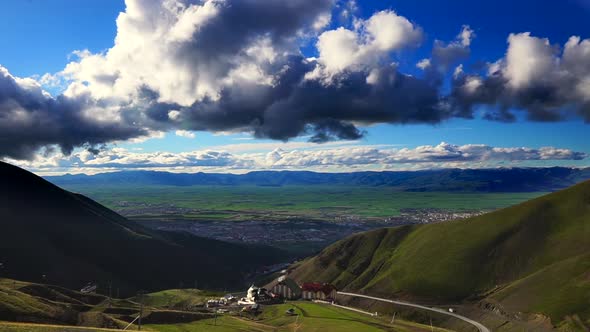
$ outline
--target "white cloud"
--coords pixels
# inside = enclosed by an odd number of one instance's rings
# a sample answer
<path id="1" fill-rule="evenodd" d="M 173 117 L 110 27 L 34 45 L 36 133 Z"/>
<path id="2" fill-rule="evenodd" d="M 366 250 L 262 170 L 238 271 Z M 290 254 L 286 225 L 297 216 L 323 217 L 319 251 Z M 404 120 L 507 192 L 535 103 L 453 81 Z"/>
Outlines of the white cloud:
<path id="1" fill-rule="evenodd" d="M 458 34 L 458 38 L 463 46 L 468 47 L 471 43 L 474 38 L 475 38 L 475 34 L 474 30 L 469 27 L 471 26 L 465 25 L 464 25 L 459 35 Z"/>
<path id="2" fill-rule="evenodd" d="M 551 46 L 548 39 L 541 39 L 530 36 L 530 33 L 523 33 L 519 34 L 511 34 L 508 39 L 509 43 L 504 70 L 505 77 L 509 79 L 510 86 L 515 89 L 526 87 L 531 83 L 540 80 L 551 79 L 557 68 L 557 63 L 555 55 L 555 51 Z"/>
<path id="3" fill-rule="evenodd" d="M 192 138 L 191 139 L 195 138 L 195 136 L 194 132 L 189 131 L 185 130 L 179 130 L 175 131 L 175 133 L 177 136 L 188 138 Z"/>
<path id="4" fill-rule="evenodd" d="M 416 67 L 421 69 L 424 70 L 430 66 L 431 64 L 431 60 L 429 59 L 421 59 L 416 65 Z"/>
<path id="5" fill-rule="evenodd" d="M 164 131 L 147 131 L 149 132 L 145 135 L 138 136 L 127 140 L 127 142 L 135 144 L 139 143 L 143 143 L 149 140 L 154 139 L 161 139 L 165 138 L 166 134 Z M 117 143 L 121 143 L 125 141 L 121 141 L 119 142 L 114 142 Z"/>
<path id="6" fill-rule="evenodd" d="M 465 92 L 469 94 L 473 94 L 483 85 L 483 81 L 480 78 L 476 77 L 470 77 L 465 80 L 465 84 L 462 87 Z"/>
<path id="7" fill-rule="evenodd" d="M 318 64 L 315 70 L 307 75 L 307 79 L 316 79 L 320 78 L 329 82 L 334 76 L 346 70 L 356 71 L 373 68 L 382 60 L 386 59 L 392 52 L 408 47 L 416 46 L 422 38 L 422 32 L 420 28 L 412 24 L 407 18 L 398 15 L 392 11 L 381 11 L 374 14 L 367 20 L 356 19 L 354 31 L 343 27 L 324 32 L 319 36 L 316 46 L 319 52 Z"/>
<path id="8" fill-rule="evenodd" d="M 168 112 L 168 118 L 173 121 L 179 120 L 181 113 L 177 110 L 172 110 Z"/>
<path id="9" fill-rule="evenodd" d="M 66 156 L 56 151 L 49 151 L 31 161 L 8 161 L 30 169 L 42 172 L 81 172 L 95 173 L 101 169 L 148 169 L 155 168 L 172 171 L 187 171 L 192 170 L 229 172 L 266 169 L 351 171 L 358 170 L 417 169 L 455 167 L 470 168 L 493 167 L 499 164 L 517 166 L 530 161 L 548 161 L 581 160 L 588 157 L 585 153 L 552 147 L 533 148 L 521 147 L 504 148 L 478 144 L 455 145 L 444 142 L 434 146 L 428 145 L 411 148 L 394 148 L 386 146 L 347 145 L 319 148 L 301 145 L 297 149 L 294 145 L 279 147 L 262 143 L 259 149 L 239 150 L 229 146 L 180 153 L 162 152 L 153 152 L 145 153 L 121 148 L 99 151 L 96 155 L 84 150 Z"/>
<path id="10" fill-rule="evenodd" d="M 331 21 L 331 13 L 325 13 L 321 15 L 320 15 L 313 24 L 314 31 L 315 30 L 320 31 L 329 25 Z"/>

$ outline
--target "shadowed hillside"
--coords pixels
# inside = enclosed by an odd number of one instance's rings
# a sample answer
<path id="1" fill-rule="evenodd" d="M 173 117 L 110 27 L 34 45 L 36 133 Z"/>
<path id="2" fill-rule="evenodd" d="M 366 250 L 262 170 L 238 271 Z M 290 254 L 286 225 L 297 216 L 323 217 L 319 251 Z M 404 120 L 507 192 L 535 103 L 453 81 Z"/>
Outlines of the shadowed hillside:
<path id="1" fill-rule="evenodd" d="M 590 318 L 590 182 L 585 182 L 568 189 L 532 200 L 522 204 L 481 216 L 459 221 L 424 225 L 382 229 L 355 235 L 334 244 L 316 256 L 303 262 L 291 274 L 297 280 L 315 280 L 335 283 L 341 289 L 362 292 L 377 296 L 410 298 L 440 303 L 465 300 L 482 300 L 488 304 L 509 312 L 541 313 L 550 316 L 554 323 L 562 321 L 566 316 L 578 315 L 588 325 Z"/>
<path id="2" fill-rule="evenodd" d="M 163 289 L 198 283 L 200 287 L 225 288 L 240 286 L 246 273 L 260 266 L 277 262 L 283 254 L 275 249 L 237 245 L 183 234 L 171 234 L 156 232 L 129 221 L 114 212 L 83 196 L 65 191 L 22 169 L 5 163 L 0 163 L 0 261 L 0 276 L 32 281 L 47 282 L 79 289 L 88 282 L 96 282 L 104 288 L 109 282 L 123 291 Z"/>

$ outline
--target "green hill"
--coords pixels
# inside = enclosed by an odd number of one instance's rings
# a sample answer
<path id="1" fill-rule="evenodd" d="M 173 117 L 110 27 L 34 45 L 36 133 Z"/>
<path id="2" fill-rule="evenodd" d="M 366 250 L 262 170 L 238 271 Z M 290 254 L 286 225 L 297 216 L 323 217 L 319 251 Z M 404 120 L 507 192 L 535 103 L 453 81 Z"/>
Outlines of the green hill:
<path id="1" fill-rule="evenodd" d="M 195 281 L 202 287 L 218 289 L 241 287 L 246 275 L 259 267 L 277 262 L 283 258 L 283 253 L 275 249 L 232 244 L 193 236 L 186 234 L 157 232 L 132 222 L 83 196 L 65 191 L 26 171 L 14 166 L 0 162 L 0 264 L 0 277 L 48 283 L 79 289 L 89 282 L 98 283 L 103 293 L 107 291 L 107 284 L 127 295 L 139 289 L 155 290 L 194 285 Z"/>
<path id="2" fill-rule="evenodd" d="M 48 285 L 18 281 L 7 279 L 0 279 L 0 332 L 7 328 L 3 322 L 12 322 L 59 325 L 63 327 L 68 326 L 83 326 L 87 327 L 121 329 L 125 327 L 136 317 L 140 310 L 140 304 L 138 298 L 120 299 L 111 299 L 106 296 L 95 294 L 87 294 L 52 285 Z M 212 313 L 208 312 L 202 307 L 207 298 L 206 292 L 191 289 L 165 291 L 167 295 L 173 295 L 170 299 L 174 307 L 168 306 L 168 301 L 164 303 L 154 303 L 153 299 L 160 298 L 162 293 L 146 294 L 143 300 L 143 312 L 142 321 L 148 324 L 167 324 L 191 322 L 214 317 Z M 47 326 L 29 327 L 25 325 L 22 331 L 43 331 Z M 14 325 L 13 329 L 18 330 L 20 325 Z M 186 306 L 187 300 L 194 305 Z M 131 329 L 138 329 L 135 325 Z"/>
<path id="3" fill-rule="evenodd" d="M 482 300 L 508 312 L 540 313 L 549 316 L 555 325 L 569 317 L 578 317 L 590 327 L 590 182 L 584 182 L 571 188 L 482 216 L 451 222 L 383 229 L 358 234 L 333 244 L 318 255 L 301 263 L 292 273 L 293 277 L 301 281 L 313 280 L 331 282 L 341 289 L 363 292 L 377 296 L 409 298 L 439 303 L 470 300 Z"/>

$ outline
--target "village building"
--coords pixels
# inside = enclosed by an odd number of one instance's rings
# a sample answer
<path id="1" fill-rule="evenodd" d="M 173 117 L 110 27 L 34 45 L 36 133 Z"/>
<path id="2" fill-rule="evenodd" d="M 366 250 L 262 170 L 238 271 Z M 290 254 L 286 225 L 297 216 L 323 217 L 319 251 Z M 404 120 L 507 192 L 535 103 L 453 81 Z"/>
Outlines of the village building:
<path id="1" fill-rule="evenodd" d="M 274 297 L 270 294 L 266 288 L 260 288 L 253 285 L 248 289 L 246 297 L 244 302 L 255 303 L 268 303 L 273 301 Z"/>
<path id="2" fill-rule="evenodd" d="M 307 282 L 302 284 L 301 288 L 302 292 L 301 298 L 309 300 L 331 300 L 335 299 L 337 292 L 336 286 L 330 284 L 324 283 Z"/>
<path id="3" fill-rule="evenodd" d="M 282 276 L 277 279 L 266 286 L 271 292 L 281 297 L 282 298 L 292 300 L 301 298 L 302 294 L 301 288 L 299 286 L 294 280 L 289 278 L 285 276 Z"/>
<path id="4" fill-rule="evenodd" d="M 224 303 L 219 300 L 211 299 L 207 301 L 206 306 L 207 308 L 211 308 L 218 307 L 224 305 Z"/>

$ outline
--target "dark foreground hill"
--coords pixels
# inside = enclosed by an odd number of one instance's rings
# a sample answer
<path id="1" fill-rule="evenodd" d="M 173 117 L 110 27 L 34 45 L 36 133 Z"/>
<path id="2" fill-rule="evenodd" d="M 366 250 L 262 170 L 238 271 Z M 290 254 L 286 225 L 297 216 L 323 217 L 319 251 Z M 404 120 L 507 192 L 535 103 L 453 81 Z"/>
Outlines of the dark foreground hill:
<path id="1" fill-rule="evenodd" d="M 263 171 L 244 174 L 186 173 L 174 173 L 150 171 L 126 171 L 93 175 L 76 175 L 50 176 L 45 179 L 61 186 L 92 185 L 167 185 L 171 186 L 214 185 L 232 186 L 243 185 L 268 186 L 308 185 L 381 186 L 395 187 L 405 191 L 467 191 L 490 192 L 520 192 L 553 191 L 565 188 L 581 181 L 590 179 L 590 168 L 583 169 L 559 167 L 550 168 L 514 168 L 492 169 L 456 169 L 403 172 L 365 172 L 343 173 L 321 173 L 298 171 Z"/>
<path id="2" fill-rule="evenodd" d="M 554 325 L 572 318 L 590 327 L 590 182 L 585 182 L 568 189 L 485 215 L 460 221 L 383 229 L 358 234 L 338 242 L 297 266 L 291 275 L 298 280 L 314 280 L 334 283 L 341 289 L 367 293 L 375 296 L 408 298 L 437 303 L 465 301 L 495 308 L 498 312 L 519 313 L 540 313 L 550 317 Z"/>
<path id="3" fill-rule="evenodd" d="M 193 285 L 196 281 L 199 287 L 223 289 L 240 286 L 246 274 L 259 267 L 279 261 L 283 254 L 275 249 L 232 244 L 188 235 L 156 232 L 129 221 L 114 212 L 83 196 L 65 191 L 34 175 L 17 167 L 0 162 L 0 264 L 0 277 L 51 283 L 78 289 L 89 282 L 95 282 L 104 287 L 109 284 L 128 292 L 140 289 L 151 290 Z"/>

